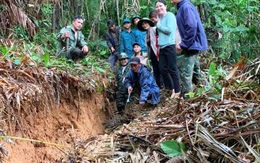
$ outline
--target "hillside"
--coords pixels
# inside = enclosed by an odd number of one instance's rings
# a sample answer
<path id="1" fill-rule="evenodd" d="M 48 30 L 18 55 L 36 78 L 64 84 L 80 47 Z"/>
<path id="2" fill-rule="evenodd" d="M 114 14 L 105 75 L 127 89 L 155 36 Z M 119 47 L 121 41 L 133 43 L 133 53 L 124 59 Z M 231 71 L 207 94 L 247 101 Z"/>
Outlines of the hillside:
<path id="1" fill-rule="evenodd" d="M 1 160 L 4 162 L 38 162 L 47 161 L 54 162 L 64 157 L 64 150 L 72 149 L 76 141 L 84 139 L 104 133 L 104 123 L 111 113 L 111 107 L 109 103 L 109 87 L 113 88 L 113 83 L 109 81 L 108 74 L 101 73 L 92 65 L 74 65 L 65 61 L 59 61 L 51 62 L 51 59 L 47 62 L 52 65 L 47 66 L 39 63 L 39 60 L 34 60 L 28 53 L 37 52 L 36 55 L 45 55 L 40 53 L 38 46 L 31 49 L 16 48 L 25 44 L 12 40 L 1 40 L 2 46 L 0 57 L 0 97 L 1 119 L 0 127 L 1 131 Z M 4 47 L 9 50 L 7 55 L 4 54 Z"/>
<path id="2" fill-rule="evenodd" d="M 114 115 L 114 83 L 113 76 L 109 71 L 107 64 L 102 60 L 97 60 L 90 54 L 88 58 L 88 63 L 74 64 L 56 60 L 51 57 L 44 61 L 39 61 L 32 55 L 28 55 L 28 51 L 36 54 L 42 58 L 47 58 L 37 47 L 27 50 L 18 47 L 24 43 L 13 41 L 6 42 L 2 41 L 2 46 L 0 64 L 0 95 L 1 121 L 0 125 L 1 133 L 1 162 L 108 162 L 184 162 L 242 162 L 259 162 L 260 106 L 259 68 L 260 60 L 251 61 L 244 59 L 233 65 L 226 65 L 221 71 L 211 63 L 208 76 L 213 86 L 213 90 L 206 92 L 197 88 L 196 93 L 191 95 L 190 99 L 167 100 L 162 92 L 162 103 L 155 108 L 141 108 L 134 104 L 128 104 L 124 116 Z M 209 62 L 204 58 L 203 65 Z M 3 47 L 10 50 L 6 53 Z M 218 60 L 210 60 L 214 62 L 221 62 Z M 221 75 L 222 70 L 226 72 Z"/>

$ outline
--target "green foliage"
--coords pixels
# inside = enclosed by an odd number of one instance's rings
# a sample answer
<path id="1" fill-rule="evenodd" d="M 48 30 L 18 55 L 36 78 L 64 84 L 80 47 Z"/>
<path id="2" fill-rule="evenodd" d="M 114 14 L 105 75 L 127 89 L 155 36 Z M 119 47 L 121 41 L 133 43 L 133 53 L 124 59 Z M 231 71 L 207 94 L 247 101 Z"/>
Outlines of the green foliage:
<path id="1" fill-rule="evenodd" d="M 35 21 L 38 27 L 39 27 L 39 31 L 37 33 L 34 37 L 34 43 L 41 45 L 45 52 L 52 54 L 55 54 L 57 45 L 56 37 L 56 33 L 52 33 L 52 5 L 47 3 L 46 4 L 42 4 L 42 6 L 41 10 L 44 18 L 40 20 L 36 21 Z"/>
<path id="2" fill-rule="evenodd" d="M 10 50 L 11 49 L 4 46 L 0 46 L 0 53 L 4 56 L 6 56 L 9 52 Z"/>
<path id="3" fill-rule="evenodd" d="M 259 9 L 260 1 L 256 0 L 249 1 L 245 0 L 234 1 L 226 0 L 222 0 L 218 1 L 214 0 L 201 0 L 202 5 L 207 9 L 208 16 L 205 23 L 206 27 L 210 28 L 215 29 L 224 36 L 218 38 L 213 45 L 214 50 L 221 55 L 222 58 L 229 59 L 233 60 L 234 62 L 240 59 L 241 57 L 246 56 L 249 58 L 253 58 L 257 57 L 260 51 L 259 49 L 260 47 L 259 43 L 260 33 L 259 14 L 260 10 Z"/>
<path id="4" fill-rule="evenodd" d="M 100 1 L 87 1 L 83 0 L 76 3 L 71 3 L 74 1 L 70 0 L 61 4 L 55 3 L 47 3 L 37 4 L 40 10 L 32 14 L 28 14 L 38 28 L 37 34 L 34 38 L 30 38 L 25 30 L 20 25 L 12 29 L 13 36 L 22 40 L 29 41 L 27 42 L 34 41 L 34 44 L 41 45 L 41 48 L 47 53 L 53 55 L 55 54 L 57 45 L 56 36 L 56 32 L 63 26 L 70 23 L 72 19 L 75 15 L 83 15 L 86 19 L 82 31 L 86 37 L 86 40 L 89 41 L 90 50 L 101 58 L 107 58 L 109 54 L 108 48 L 103 44 L 104 36 L 104 32 L 106 29 L 106 22 L 108 19 L 112 19 L 121 27 L 123 18 L 127 17 L 131 18 L 133 15 L 138 14 L 142 17 L 148 17 L 149 12 L 155 8 L 155 0 L 123 1 L 105 1 L 103 7 L 100 6 Z M 199 11 L 207 32 L 208 38 L 211 42 L 210 44 L 213 54 L 216 54 L 216 57 L 234 62 L 238 60 L 243 56 L 247 56 L 250 60 L 258 57 L 260 50 L 260 25 L 259 21 L 260 17 L 260 0 L 240 0 L 236 1 L 224 0 L 191 0 L 197 7 Z M 167 0 L 167 10 L 176 13 L 176 8 Z M 58 18 L 53 21 L 53 13 Z M 0 8 L 6 9 L 6 6 L 1 5 Z M 26 8 L 21 9 L 26 13 Z M 55 27 L 53 22 L 57 22 Z M 88 38 L 92 41 L 87 40 Z"/>
<path id="5" fill-rule="evenodd" d="M 49 68 L 54 67 L 62 69 L 66 69 L 68 71 L 73 75 L 79 75 L 78 73 L 79 71 L 85 75 L 89 75 L 96 72 L 101 73 L 110 74 L 112 75 L 111 69 L 108 63 L 106 63 L 106 60 L 99 58 L 102 57 L 98 54 L 91 53 L 89 54 L 80 62 L 82 64 L 75 64 L 72 60 L 68 60 L 65 58 L 57 58 L 54 56 L 46 52 L 45 53 L 41 55 L 37 50 L 39 46 L 32 43 L 31 44 L 27 44 L 22 47 L 18 49 L 14 46 L 10 48 L 4 46 L 0 46 L 0 53 L 4 58 L 8 58 L 9 60 L 13 61 L 14 64 L 18 66 L 21 65 L 22 59 L 24 55 L 28 55 L 26 56 L 30 58 L 35 62 L 28 62 L 27 64 L 32 65 L 30 66 L 35 66 L 35 64 Z M 102 92 L 103 90 L 97 87 L 98 91 Z M 26 49 L 26 54 L 23 53 L 24 49 Z"/>
<path id="6" fill-rule="evenodd" d="M 170 157 L 182 156 L 182 152 L 186 152 L 187 150 L 185 145 L 181 142 L 179 142 L 175 140 L 167 140 L 169 141 L 162 142 L 160 145 L 162 150 Z"/>
<path id="7" fill-rule="evenodd" d="M 14 37 L 19 39 L 20 40 L 28 42 L 28 44 L 32 44 L 37 45 L 35 44 L 41 45 L 41 47 L 44 51 L 48 53 L 55 54 L 57 45 L 56 36 L 56 34 L 51 32 L 52 30 L 52 5 L 48 3 L 44 3 L 46 4 L 40 4 L 42 5 L 41 9 L 43 18 L 39 20 L 33 19 L 32 19 L 35 25 L 37 26 L 38 30 L 36 34 L 33 38 L 30 38 L 28 34 L 25 29 L 21 26 L 20 25 L 16 26 L 13 30 L 13 35 Z"/>
<path id="8" fill-rule="evenodd" d="M 28 34 L 24 28 L 21 26 L 20 25 L 16 26 L 13 30 L 13 33 L 14 37 L 20 39 L 20 40 L 29 42 L 30 40 L 30 38 Z"/>
<path id="9" fill-rule="evenodd" d="M 110 52 L 108 48 L 107 49 L 106 41 L 102 40 L 97 40 L 95 41 L 90 41 L 88 42 L 88 46 L 90 51 L 95 53 L 96 56 L 101 59 L 107 59 L 110 54 Z"/>
<path id="10" fill-rule="evenodd" d="M 49 53 L 54 55 L 56 52 L 56 48 L 58 43 L 56 39 L 56 34 L 54 33 L 50 33 L 45 29 L 47 28 L 42 28 L 37 34 L 34 38 L 34 43 L 37 44 L 41 45 L 41 48 L 44 49 L 45 52 Z"/>
<path id="11" fill-rule="evenodd" d="M 191 98 L 195 97 L 195 93 L 193 92 L 189 92 L 188 94 L 189 98 Z"/>
<path id="12" fill-rule="evenodd" d="M 149 17 L 149 15 L 150 11 L 155 10 L 155 6 L 154 8 L 155 4 L 153 7 L 153 5 L 149 5 L 145 4 L 140 6 L 140 10 L 139 15 L 142 17 Z"/>
<path id="13" fill-rule="evenodd" d="M 52 20 L 50 19 L 51 17 L 52 12 L 53 14 L 52 4 L 48 3 L 44 3 L 42 8 L 41 9 L 43 14 L 46 18 L 47 19 Z"/>
<path id="14" fill-rule="evenodd" d="M 220 79 L 221 79 L 226 75 L 226 71 L 220 66 L 218 68 L 214 62 L 211 62 L 210 65 L 208 72 L 208 76 L 210 84 L 219 91 L 223 90 L 222 89 L 222 85 L 219 83 Z"/>

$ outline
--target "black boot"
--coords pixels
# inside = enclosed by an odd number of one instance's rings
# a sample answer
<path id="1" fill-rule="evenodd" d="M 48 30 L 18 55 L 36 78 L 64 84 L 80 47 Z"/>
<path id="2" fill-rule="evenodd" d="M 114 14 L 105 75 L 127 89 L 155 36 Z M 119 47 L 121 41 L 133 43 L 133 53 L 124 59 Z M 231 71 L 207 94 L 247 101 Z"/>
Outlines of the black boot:
<path id="1" fill-rule="evenodd" d="M 117 113 L 119 114 L 123 114 L 125 106 L 119 106 L 121 107 L 117 107 Z"/>

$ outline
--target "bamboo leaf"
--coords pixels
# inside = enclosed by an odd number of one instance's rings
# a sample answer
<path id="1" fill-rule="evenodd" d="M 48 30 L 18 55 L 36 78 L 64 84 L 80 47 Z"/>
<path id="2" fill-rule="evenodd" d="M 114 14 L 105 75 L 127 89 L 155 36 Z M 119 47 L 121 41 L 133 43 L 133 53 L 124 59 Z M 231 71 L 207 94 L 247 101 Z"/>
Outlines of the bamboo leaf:
<path id="1" fill-rule="evenodd" d="M 96 67 L 96 68 L 100 73 L 104 73 L 105 71 L 105 70 L 99 67 Z"/>

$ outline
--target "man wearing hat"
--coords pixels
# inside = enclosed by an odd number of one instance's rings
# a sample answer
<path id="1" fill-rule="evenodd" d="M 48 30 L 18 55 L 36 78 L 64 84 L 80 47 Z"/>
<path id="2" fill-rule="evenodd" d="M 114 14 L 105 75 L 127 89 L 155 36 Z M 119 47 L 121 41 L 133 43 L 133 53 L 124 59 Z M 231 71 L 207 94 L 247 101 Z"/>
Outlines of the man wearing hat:
<path id="1" fill-rule="evenodd" d="M 125 86 L 128 90 L 128 93 L 131 94 L 133 90 L 134 89 L 138 89 L 137 92 L 141 91 L 140 92 L 139 104 L 142 105 L 146 103 L 147 103 L 149 97 L 151 97 L 151 104 L 154 105 L 158 104 L 160 101 L 160 92 L 159 88 L 156 83 L 150 69 L 141 63 L 139 58 L 137 57 L 132 57 L 129 62 L 131 69 L 128 73 L 125 79 Z"/>
<path id="2" fill-rule="evenodd" d="M 137 27 L 137 25 L 141 18 L 139 15 L 135 15 L 132 19 L 132 23 L 136 26 L 135 27 L 133 30 L 136 40 L 136 42 L 138 42 L 141 47 L 142 51 L 145 52 L 147 51 L 146 44 L 145 45 L 145 40 L 146 32 L 144 31 L 140 31 Z"/>
<path id="3" fill-rule="evenodd" d="M 116 90 L 116 104 L 118 113 L 122 113 L 125 107 L 128 95 L 127 90 L 124 86 L 125 77 L 128 72 L 129 72 L 130 68 L 128 64 L 128 57 L 126 53 L 122 52 L 119 56 L 119 63 L 120 65 L 117 71 L 116 76 L 117 85 Z"/>
<path id="4" fill-rule="evenodd" d="M 113 20 L 109 20 L 108 22 L 107 20 L 107 25 L 108 29 L 105 33 L 105 34 L 107 45 L 111 53 L 108 59 L 108 63 L 109 62 L 113 72 L 115 72 L 115 64 L 118 59 L 120 51 L 120 46 L 119 48 L 120 42 L 120 35 L 121 31 L 120 27 L 116 27 L 114 22 Z"/>
<path id="5" fill-rule="evenodd" d="M 133 51 L 132 45 L 135 41 L 135 37 L 133 31 L 131 29 L 131 23 L 130 19 L 126 18 L 123 21 L 123 25 L 124 29 L 121 33 L 120 38 L 120 53 L 123 52 L 124 52 L 129 56 L 127 57 L 131 58 L 134 52 Z"/>

